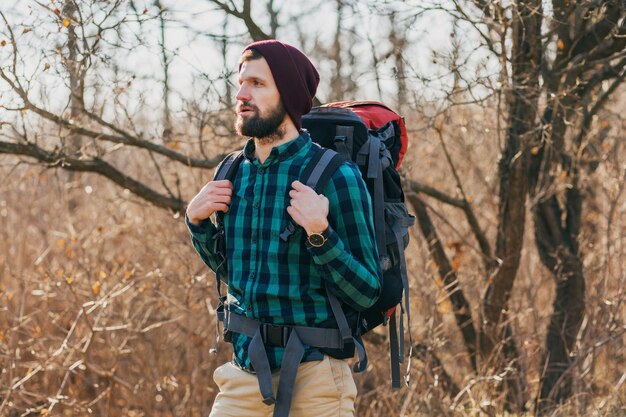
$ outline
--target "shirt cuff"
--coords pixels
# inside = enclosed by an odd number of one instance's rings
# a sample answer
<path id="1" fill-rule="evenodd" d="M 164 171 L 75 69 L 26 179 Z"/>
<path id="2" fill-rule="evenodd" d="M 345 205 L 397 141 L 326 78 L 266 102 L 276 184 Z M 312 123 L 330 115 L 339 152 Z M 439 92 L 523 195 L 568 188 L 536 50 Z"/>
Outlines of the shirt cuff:
<path id="1" fill-rule="evenodd" d="M 191 223 L 187 215 L 185 215 L 185 223 L 193 238 L 199 241 L 205 242 L 209 240 L 213 236 L 216 231 L 215 225 L 207 218 L 197 225 Z"/>
<path id="2" fill-rule="evenodd" d="M 334 260 L 338 257 L 345 251 L 343 242 L 340 239 L 337 233 L 329 225 L 327 240 L 321 247 L 313 247 L 306 239 L 305 245 L 309 252 L 312 256 L 315 263 L 321 265 L 326 264 Z"/>

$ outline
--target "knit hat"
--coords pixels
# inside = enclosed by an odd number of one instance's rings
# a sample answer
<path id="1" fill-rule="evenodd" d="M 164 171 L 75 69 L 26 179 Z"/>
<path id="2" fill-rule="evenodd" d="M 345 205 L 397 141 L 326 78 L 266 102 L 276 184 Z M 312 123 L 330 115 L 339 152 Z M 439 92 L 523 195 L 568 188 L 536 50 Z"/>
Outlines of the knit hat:
<path id="1" fill-rule="evenodd" d="M 265 40 L 252 43 L 245 47 L 242 53 L 250 49 L 258 51 L 266 60 L 271 71 L 281 97 L 284 108 L 298 129 L 301 130 L 301 117 L 310 111 L 319 81 L 319 75 L 316 69 L 309 59 L 299 50 L 291 45 L 275 40 Z M 241 70 L 241 63 L 238 70 Z"/>

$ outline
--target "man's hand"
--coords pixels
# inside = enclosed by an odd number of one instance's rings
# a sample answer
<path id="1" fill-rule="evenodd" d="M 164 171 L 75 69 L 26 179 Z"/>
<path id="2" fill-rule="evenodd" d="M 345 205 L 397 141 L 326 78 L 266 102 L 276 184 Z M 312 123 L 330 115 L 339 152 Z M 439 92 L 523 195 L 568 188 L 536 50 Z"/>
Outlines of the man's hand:
<path id="1" fill-rule="evenodd" d="M 209 181 L 191 201 L 187 208 L 186 214 L 192 224 L 197 225 L 217 211 L 227 212 L 231 203 L 232 189 L 232 184 L 229 180 Z"/>
<path id="2" fill-rule="evenodd" d="M 298 225 L 304 228 L 308 235 L 315 233 L 322 233 L 328 226 L 328 222 L 327 218 L 329 210 L 329 201 L 324 195 L 318 194 L 311 188 L 295 180 L 292 184 L 292 189 L 289 194 L 291 198 L 290 205 L 287 209 L 287 212 Z"/>

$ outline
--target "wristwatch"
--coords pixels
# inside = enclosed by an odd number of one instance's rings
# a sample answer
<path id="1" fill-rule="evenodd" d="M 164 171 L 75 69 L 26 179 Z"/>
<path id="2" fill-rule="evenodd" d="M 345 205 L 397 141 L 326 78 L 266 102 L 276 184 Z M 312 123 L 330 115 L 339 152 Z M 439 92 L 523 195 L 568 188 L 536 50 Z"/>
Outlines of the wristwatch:
<path id="1" fill-rule="evenodd" d="M 313 233 L 309 235 L 308 234 L 307 240 L 310 245 L 317 248 L 323 246 L 328 239 L 328 228 L 323 231 L 319 233 Z"/>

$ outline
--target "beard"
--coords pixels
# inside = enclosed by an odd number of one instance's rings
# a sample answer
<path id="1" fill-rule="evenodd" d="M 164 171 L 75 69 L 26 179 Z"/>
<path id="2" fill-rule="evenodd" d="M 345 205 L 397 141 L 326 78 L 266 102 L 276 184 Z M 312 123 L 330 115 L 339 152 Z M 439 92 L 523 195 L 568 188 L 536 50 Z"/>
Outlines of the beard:
<path id="1" fill-rule="evenodd" d="M 244 101 L 241 105 L 250 108 L 254 111 L 254 115 L 246 119 L 239 115 L 236 120 L 235 127 L 237 133 L 243 136 L 253 137 L 262 143 L 271 143 L 281 139 L 284 134 L 284 130 L 281 126 L 286 114 L 286 111 L 281 101 L 276 107 L 269 110 L 268 114 L 264 116 L 261 115 L 258 107 L 251 105 Z"/>

